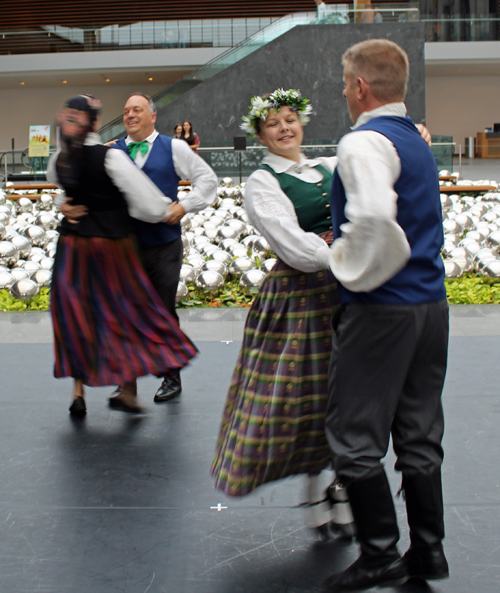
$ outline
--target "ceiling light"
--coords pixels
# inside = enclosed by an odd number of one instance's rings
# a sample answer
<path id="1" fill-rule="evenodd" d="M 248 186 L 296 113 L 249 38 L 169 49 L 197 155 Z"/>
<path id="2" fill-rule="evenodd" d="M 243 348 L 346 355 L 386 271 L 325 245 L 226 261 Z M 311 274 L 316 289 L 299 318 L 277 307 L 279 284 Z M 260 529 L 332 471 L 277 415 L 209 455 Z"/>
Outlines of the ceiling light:
<path id="1" fill-rule="evenodd" d="M 62 80 L 62 84 L 67 84 L 67 80 Z"/>
<path id="2" fill-rule="evenodd" d="M 26 83 L 24 82 L 19 82 L 20 85 L 24 85 Z"/>
<path id="3" fill-rule="evenodd" d="M 148 77 L 148 81 L 153 81 L 153 77 Z"/>

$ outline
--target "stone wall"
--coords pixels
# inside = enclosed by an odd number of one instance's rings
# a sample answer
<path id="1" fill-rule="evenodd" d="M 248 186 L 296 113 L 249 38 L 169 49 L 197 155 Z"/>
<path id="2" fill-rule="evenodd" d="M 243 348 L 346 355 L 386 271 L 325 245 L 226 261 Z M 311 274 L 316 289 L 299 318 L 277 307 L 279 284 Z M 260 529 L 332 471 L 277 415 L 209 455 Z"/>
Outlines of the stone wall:
<path id="1" fill-rule="evenodd" d="M 342 94 L 343 87 L 341 57 L 344 51 L 353 44 L 369 38 L 387 38 L 397 43 L 407 51 L 410 61 L 411 73 L 407 99 L 409 115 L 417 122 L 425 122 L 425 92 L 424 27 L 422 23 L 385 23 L 379 24 L 319 25 L 298 26 L 188 92 L 158 111 L 157 129 L 162 133 L 171 135 L 174 123 L 187 119 L 192 122 L 194 129 L 199 135 L 203 146 L 232 145 L 233 136 L 242 136 L 239 125 L 253 95 L 268 93 L 279 87 L 300 89 L 310 100 L 314 109 L 314 115 L 305 130 L 305 141 L 336 141 L 349 130 L 350 122 L 347 107 Z"/>

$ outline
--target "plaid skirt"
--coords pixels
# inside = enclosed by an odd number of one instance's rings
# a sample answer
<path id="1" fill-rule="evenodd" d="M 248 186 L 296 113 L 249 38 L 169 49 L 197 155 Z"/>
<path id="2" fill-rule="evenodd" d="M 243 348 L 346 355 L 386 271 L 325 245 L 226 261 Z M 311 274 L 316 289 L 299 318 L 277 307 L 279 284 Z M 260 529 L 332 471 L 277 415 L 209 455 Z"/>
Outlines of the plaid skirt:
<path id="1" fill-rule="evenodd" d="M 328 390 L 328 369 L 331 352 L 331 316 L 338 303 L 336 282 L 330 270 L 312 273 L 299 272 L 279 260 L 266 279 L 248 314 L 242 346 L 232 379 L 222 419 L 212 471 L 216 481 L 215 487 L 232 496 L 243 496 L 265 483 L 302 473 L 316 473 L 329 466 L 331 459 L 324 428 Z"/>
<path id="2" fill-rule="evenodd" d="M 196 355 L 197 349 L 180 328 L 178 323 L 166 309 L 153 287 L 138 258 L 134 241 L 131 237 L 115 239 L 69 235 L 59 237 L 54 267 L 51 294 L 51 312 L 54 334 L 55 359 L 54 374 L 55 378 L 70 377 L 82 380 L 84 384 L 91 386 L 120 385 L 149 374 L 161 376 L 167 371 L 181 369 Z"/>

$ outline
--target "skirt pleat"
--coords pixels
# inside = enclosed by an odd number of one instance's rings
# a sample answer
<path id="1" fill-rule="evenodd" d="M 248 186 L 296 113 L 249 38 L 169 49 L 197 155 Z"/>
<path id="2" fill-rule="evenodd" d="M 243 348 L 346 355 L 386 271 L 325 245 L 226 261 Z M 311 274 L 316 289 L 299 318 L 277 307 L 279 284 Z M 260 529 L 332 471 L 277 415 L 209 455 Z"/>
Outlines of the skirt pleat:
<path id="1" fill-rule="evenodd" d="M 120 385 L 149 374 L 160 376 L 167 372 L 183 368 L 196 355 L 197 349 L 181 330 L 177 322 L 167 311 L 141 265 L 132 238 L 113 239 L 72 235 L 59 236 L 51 292 L 51 312 L 54 330 L 55 358 L 54 376 L 79 378 L 88 386 Z"/>
<path id="2" fill-rule="evenodd" d="M 222 419 L 212 471 L 216 481 L 216 487 L 231 496 L 243 496 L 262 484 L 297 474 L 319 472 L 330 464 L 330 455 L 324 428 L 327 399 L 328 369 L 331 352 L 331 315 L 338 303 L 336 282 L 330 271 L 304 273 L 293 269 L 279 261 L 266 279 L 248 314 L 242 346 L 233 375 Z"/>

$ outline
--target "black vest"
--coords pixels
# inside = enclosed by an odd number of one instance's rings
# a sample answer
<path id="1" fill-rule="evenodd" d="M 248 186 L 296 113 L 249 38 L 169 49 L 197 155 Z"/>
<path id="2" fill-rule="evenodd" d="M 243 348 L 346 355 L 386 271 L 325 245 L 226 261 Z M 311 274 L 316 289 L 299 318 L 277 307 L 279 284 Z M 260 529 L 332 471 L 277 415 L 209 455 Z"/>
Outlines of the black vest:
<path id="1" fill-rule="evenodd" d="M 113 183 L 106 171 L 104 166 L 106 154 L 109 148 L 102 145 L 83 146 L 83 173 L 80 184 L 76 187 L 63 187 L 68 197 L 72 199 L 71 205 L 85 205 L 88 209 L 88 214 L 84 216 L 75 224 L 69 223 L 65 217 L 61 224 L 60 230 L 61 234 L 73 233 L 85 236 L 115 238 L 121 238 L 132 234 L 132 222 L 127 209 L 127 204 L 123 195 Z"/>

